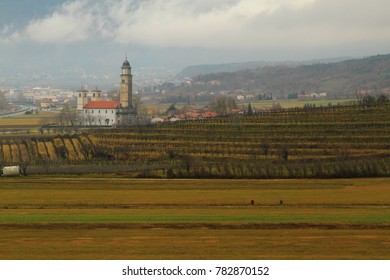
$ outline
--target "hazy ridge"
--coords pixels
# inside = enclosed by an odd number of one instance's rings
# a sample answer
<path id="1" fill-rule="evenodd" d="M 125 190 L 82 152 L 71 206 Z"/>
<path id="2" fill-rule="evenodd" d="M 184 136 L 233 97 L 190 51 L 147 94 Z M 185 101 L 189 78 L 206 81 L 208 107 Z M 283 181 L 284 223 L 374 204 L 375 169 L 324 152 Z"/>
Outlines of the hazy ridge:
<path id="1" fill-rule="evenodd" d="M 321 63 L 313 63 L 309 65 L 301 65 L 297 66 L 285 64 L 266 66 L 238 71 L 202 74 L 193 78 L 198 82 L 203 82 L 206 84 L 210 81 L 220 81 L 218 89 L 225 90 L 237 90 L 258 91 L 272 93 L 278 95 L 285 95 L 294 92 L 325 92 L 332 96 L 349 95 L 353 95 L 359 90 L 365 91 L 374 94 L 380 93 L 390 87 L 390 54 L 386 55 L 380 55 L 357 59 L 351 59 L 339 62 Z"/>

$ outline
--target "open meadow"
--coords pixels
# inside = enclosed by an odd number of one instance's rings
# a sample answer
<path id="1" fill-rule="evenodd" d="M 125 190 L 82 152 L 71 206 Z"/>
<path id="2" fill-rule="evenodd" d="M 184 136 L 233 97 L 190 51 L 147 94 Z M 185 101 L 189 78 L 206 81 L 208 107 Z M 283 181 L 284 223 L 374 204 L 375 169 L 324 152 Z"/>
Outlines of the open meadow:
<path id="1" fill-rule="evenodd" d="M 94 178 L 72 176 L 68 177 L 34 176 L 18 178 L 0 178 L 0 259 L 390 259 L 390 178 L 366 179 L 346 179 L 324 180 L 313 179 L 293 180 L 166 180 L 114 178 L 110 177 Z"/>

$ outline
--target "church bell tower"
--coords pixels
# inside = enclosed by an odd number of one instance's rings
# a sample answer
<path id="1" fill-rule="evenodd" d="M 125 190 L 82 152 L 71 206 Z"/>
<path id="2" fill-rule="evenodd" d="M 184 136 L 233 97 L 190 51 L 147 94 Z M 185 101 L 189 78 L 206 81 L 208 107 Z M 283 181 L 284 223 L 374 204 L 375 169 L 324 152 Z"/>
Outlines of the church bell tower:
<path id="1" fill-rule="evenodd" d="M 88 101 L 88 99 L 87 95 L 88 91 L 83 88 L 77 91 L 77 109 L 78 111 L 82 111 L 84 106 L 87 105 Z"/>
<path id="2" fill-rule="evenodd" d="M 126 56 L 126 58 L 121 68 L 121 73 L 120 78 L 121 76 L 120 91 L 120 99 L 121 107 L 124 108 L 132 108 L 132 80 L 131 67 L 129 62 Z"/>

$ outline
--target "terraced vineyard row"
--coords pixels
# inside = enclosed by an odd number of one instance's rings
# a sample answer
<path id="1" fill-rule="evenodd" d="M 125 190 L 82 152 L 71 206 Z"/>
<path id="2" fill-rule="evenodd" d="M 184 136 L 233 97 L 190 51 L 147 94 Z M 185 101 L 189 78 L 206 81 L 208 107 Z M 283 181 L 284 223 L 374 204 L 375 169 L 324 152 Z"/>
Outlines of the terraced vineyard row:
<path id="1" fill-rule="evenodd" d="M 67 160 L 68 161 L 84 161 L 88 159 L 92 146 L 88 138 L 83 135 L 75 135 L 71 136 L 67 135 L 63 136 L 59 135 L 55 137 L 43 137 L 37 138 L 33 137 L 28 139 L 24 138 L 14 138 L 10 137 L 4 138 L 0 138 L 0 160 L 4 165 L 9 164 L 38 164 L 42 162 L 55 162 Z"/>
<path id="2" fill-rule="evenodd" d="M 389 174 L 390 160 L 390 130 L 389 105 L 371 108 L 351 107 L 320 108 L 308 110 L 294 110 L 250 116 L 235 116 L 201 121 L 187 122 L 148 127 L 136 127 L 124 130 L 112 130 L 102 133 L 101 131 L 90 134 L 98 150 L 103 154 L 109 155 L 118 160 L 134 164 L 159 163 L 159 172 L 151 172 L 153 176 L 161 176 L 161 170 L 166 170 L 165 175 L 175 177 L 296 177 L 375 176 Z"/>
<path id="3" fill-rule="evenodd" d="M 124 129 L 96 130 L 81 134 L 34 138 L 0 137 L 0 161 L 9 164 L 27 163 L 35 167 L 35 172 L 50 173 L 89 172 L 93 173 L 110 172 L 143 177 L 161 177 L 252 178 L 350 177 L 369 176 L 390 176 L 390 106 L 386 105 L 368 108 L 360 107 L 334 107 L 310 109 L 299 109 L 248 116 L 232 116 L 200 121 L 171 123 L 154 126 L 136 126 Z M 50 170 L 50 165 L 56 165 Z"/>

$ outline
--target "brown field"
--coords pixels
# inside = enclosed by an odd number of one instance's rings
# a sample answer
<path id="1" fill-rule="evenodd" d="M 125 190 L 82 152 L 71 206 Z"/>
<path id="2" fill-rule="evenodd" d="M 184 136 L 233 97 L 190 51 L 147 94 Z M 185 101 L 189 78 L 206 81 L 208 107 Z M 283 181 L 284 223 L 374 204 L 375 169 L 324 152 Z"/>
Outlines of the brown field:
<path id="1" fill-rule="evenodd" d="M 23 178 L 0 178 L 0 259 L 390 259 L 390 179 L 286 180 L 138 180 L 121 178 L 48 177 L 27 177 Z"/>
<path id="2" fill-rule="evenodd" d="M 52 112 L 42 111 L 37 114 L 27 115 L 12 116 L 14 117 L 12 117 L 0 118 L 0 128 L 3 129 L 9 129 L 11 130 L 21 128 L 36 128 L 48 123 L 55 123 L 59 113 L 57 112 Z"/>
<path id="3" fill-rule="evenodd" d="M 1 259 L 8 259 L 388 259 L 390 252 L 390 230 L 342 229 L 327 230 L 314 228 L 294 229 L 236 229 L 184 228 L 179 229 L 165 228 L 158 226 L 150 228 L 132 228 L 128 229 L 112 228 L 108 224 L 99 228 L 79 228 L 72 226 L 56 229 L 45 228 L 33 229 L 1 229 L 0 244 L 2 248 Z"/>

